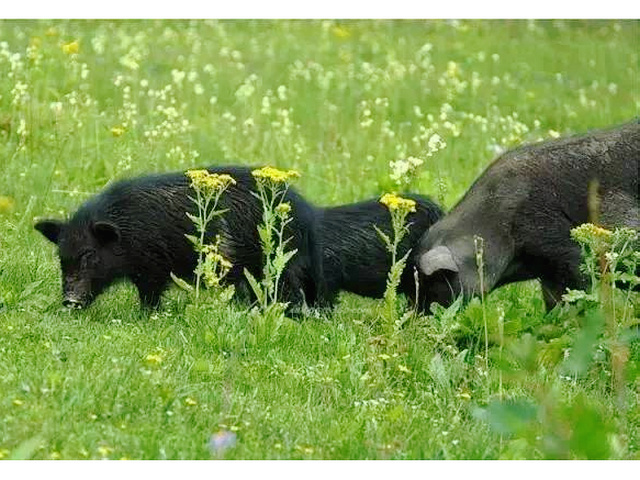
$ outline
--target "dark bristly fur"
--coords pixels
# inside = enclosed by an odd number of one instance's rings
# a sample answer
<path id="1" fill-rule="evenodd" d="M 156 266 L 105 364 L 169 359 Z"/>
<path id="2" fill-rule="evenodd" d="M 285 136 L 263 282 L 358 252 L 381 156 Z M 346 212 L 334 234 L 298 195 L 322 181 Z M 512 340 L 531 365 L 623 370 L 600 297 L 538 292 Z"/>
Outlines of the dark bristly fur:
<path id="1" fill-rule="evenodd" d="M 600 203 L 599 222 L 606 227 L 625 226 L 640 229 L 639 198 L 640 125 L 636 122 L 617 128 L 595 131 L 585 135 L 549 141 L 522 147 L 506 153 L 490 165 L 448 215 L 425 234 L 416 253 L 416 260 L 424 273 L 431 273 L 427 287 L 449 293 L 442 303 L 449 303 L 461 292 L 466 297 L 480 293 L 473 238 L 476 234 L 484 239 L 484 288 L 486 292 L 507 283 L 536 278 L 540 279 L 547 308 L 553 308 L 567 288 L 585 288 L 586 280 L 579 271 L 580 248 L 570 237 L 570 229 L 590 221 L 588 195 L 590 182 L 597 181 Z"/>
<path id="2" fill-rule="evenodd" d="M 329 304 L 334 304 L 339 291 L 343 290 L 367 297 L 381 298 L 385 291 L 388 274 L 391 267 L 391 256 L 384 243 L 374 228 L 374 224 L 387 235 L 392 234 L 391 217 L 387 208 L 377 198 L 358 203 L 322 209 L 318 213 L 319 222 L 318 227 L 319 236 L 323 244 L 323 271 L 325 278 Z M 408 215 L 409 232 L 399 245 L 398 258 L 402 258 L 408 250 L 416 247 L 423 233 L 442 216 L 443 212 L 436 204 L 427 197 L 409 194 L 402 196 L 416 200 L 416 212 Z M 403 273 L 399 290 L 415 302 L 416 298 L 416 287 L 414 279 L 414 265 L 410 258 Z M 431 299 L 426 296 L 424 288 L 420 283 L 418 306 L 423 309 L 429 306 Z"/>
<path id="3" fill-rule="evenodd" d="M 52 220 L 38 222 L 35 227 L 58 246 L 63 276 L 65 301 L 85 307 L 109 285 L 120 279 L 128 279 L 136 285 L 143 306 L 158 307 L 163 292 L 170 284 L 170 272 L 181 278 L 193 279 L 197 258 L 192 245 L 184 234 L 195 234 L 195 228 L 185 212 L 196 213 L 194 203 L 188 198 L 194 196 L 189 180 L 183 172 L 140 177 L 117 182 L 82 205 L 68 223 Z M 226 278 L 227 282 L 239 286 L 241 291 L 250 292 L 244 274 L 245 267 L 257 279 L 262 277 L 263 256 L 256 227 L 262 222 L 262 206 L 255 194 L 256 184 L 249 167 L 211 167 L 209 172 L 230 174 L 238 183 L 229 187 L 221 197 L 218 207 L 227 211 L 210 224 L 207 241 L 214 242 L 216 234 L 221 234 L 221 253 L 234 264 Z M 294 307 L 306 302 L 312 305 L 318 302 L 323 290 L 320 253 L 315 239 L 313 208 L 291 188 L 284 199 L 292 205 L 292 220 L 285 229 L 285 238 L 291 237 L 287 248 L 298 250 L 287 266 L 282 279 L 282 300 L 291 302 Z"/>

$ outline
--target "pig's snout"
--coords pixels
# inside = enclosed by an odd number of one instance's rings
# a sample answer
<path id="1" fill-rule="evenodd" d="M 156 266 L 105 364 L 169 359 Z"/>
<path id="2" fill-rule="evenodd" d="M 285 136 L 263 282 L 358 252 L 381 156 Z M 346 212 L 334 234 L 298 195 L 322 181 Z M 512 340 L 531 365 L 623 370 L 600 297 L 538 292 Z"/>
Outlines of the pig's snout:
<path id="1" fill-rule="evenodd" d="M 86 303 L 79 299 L 79 298 L 68 296 L 63 299 L 63 306 L 70 309 L 82 309 Z"/>

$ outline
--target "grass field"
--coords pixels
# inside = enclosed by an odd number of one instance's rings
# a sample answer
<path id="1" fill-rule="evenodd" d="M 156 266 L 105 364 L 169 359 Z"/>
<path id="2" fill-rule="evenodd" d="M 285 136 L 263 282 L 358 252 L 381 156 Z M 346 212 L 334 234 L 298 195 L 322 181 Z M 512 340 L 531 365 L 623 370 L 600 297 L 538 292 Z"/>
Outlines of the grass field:
<path id="1" fill-rule="evenodd" d="M 274 165 L 303 173 L 294 186 L 316 205 L 336 205 L 372 197 L 394 189 L 389 162 L 413 156 L 423 160 L 408 188 L 429 195 L 449 209 L 498 153 L 519 144 L 626 122 L 640 112 L 639 53 L 640 27 L 636 21 L 0 21 L 0 447 L 0 458 L 75 459 L 377 459 L 640 458 L 640 348 L 632 342 L 618 368 L 624 370 L 624 382 L 612 387 L 611 338 L 589 329 L 591 315 L 567 308 L 546 315 L 537 283 L 507 286 L 464 308 L 439 309 L 431 316 L 411 316 L 393 339 L 383 334 L 381 302 L 345 294 L 333 314 L 298 321 L 266 318 L 239 304 L 217 309 L 193 305 L 188 294 L 175 288 L 166 293 L 162 310 L 150 316 L 140 311 L 136 291 L 128 284 L 112 288 L 85 311 L 68 311 L 61 306 L 60 269 L 55 248 L 33 229 L 34 217 L 62 217 L 116 178 L 214 164 Z M 627 322 L 638 316 L 638 294 L 627 299 Z M 567 362 L 577 350 L 585 355 L 579 369 L 568 370 Z M 231 440 L 229 449 L 214 449 L 212 435 Z M 435 133 L 447 144 L 435 152 L 428 146 Z M 490 342 L 484 346 L 485 318 Z"/>

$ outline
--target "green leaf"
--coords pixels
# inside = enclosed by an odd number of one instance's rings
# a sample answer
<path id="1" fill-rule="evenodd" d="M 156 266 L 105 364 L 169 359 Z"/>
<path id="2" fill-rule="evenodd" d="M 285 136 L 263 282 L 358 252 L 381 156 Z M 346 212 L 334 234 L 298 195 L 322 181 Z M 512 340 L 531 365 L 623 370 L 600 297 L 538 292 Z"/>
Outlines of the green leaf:
<path id="1" fill-rule="evenodd" d="M 263 251 L 267 254 L 273 252 L 273 241 L 270 229 L 262 225 L 258 227 L 258 232 L 261 244 L 263 247 Z"/>
<path id="2" fill-rule="evenodd" d="M 37 435 L 21 442 L 18 446 L 14 449 L 9 458 L 12 460 L 29 460 L 35 455 L 41 444 L 46 444 L 47 442 L 41 435 Z"/>
<path id="3" fill-rule="evenodd" d="M 563 364 L 562 369 L 564 372 L 573 376 L 580 376 L 586 373 L 595 352 L 595 347 L 599 338 L 603 331 L 604 327 L 604 318 L 600 309 L 593 309 L 587 311 L 584 318 L 585 325 L 578 333 L 570 354 Z"/>
<path id="4" fill-rule="evenodd" d="M 581 290 L 574 290 L 568 289 L 566 293 L 562 295 L 562 301 L 569 303 L 574 303 L 580 300 L 583 300 L 592 302 L 596 302 L 597 298 L 595 295 L 587 293 Z"/>
<path id="5" fill-rule="evenodd" d="M 276 255 L 272 262 L 275 272 L 278 277 L 285 269 L 286 265 L 293 256 L 297 253 L 297 249 Z"/>
<path id="6" fill-rule="evenodd" d="M 193 292 L 195 288 L 184 280 L 178 277 L 172 272 L 170 272 L 170 276 L 171 278 L 177 286 L 184 290 L 189 292 Z"/>
<path id="7" fill-rule="evenodd" d="M 510 400 L 503 402 L 495 401 L 491 403 L 485 408 L 477 408 L 474 412 L 475 417 L 488 423 L 493 430 L 500 434 L 507 435 L 522 433 L 537 416 L 537 407 L 526 400 Z"/>
<path id="8" fill-rule="evenodd" d="M 450 388 L 450 379 L 443 361 L 441 355 L 437 352 L 433 357 L 429 365 L 429 373 L 430 375 L 440 387 L 445 389 Z"/>
<path id="9" fill-rule="evenodd" d="M 629 273 L 624 272 L 619 274 L 618 274 L 617 278 L 621 281 L 629 284 L 630 287 L 633 287 L 639 284 L 640 284 L 640 277 L 637 276 Z"/>
<path id="10" fill-rule="evenodd" d="M 244 267 L 244 274 L 248 281 L 250 285 L 260 304 L 263 305 L 265 304 L 265 295 L 261 288 L 259 283 L 251 273 Z"/>
<path id="11" fill-rule="evenodd" d="M 199 226 L 201 223 L 200 217 L 192 214 L 188 212 L 184 212 L 187 216 L 194 224 Z"/>
<path id="12" fill-rule="evenodd" d="M 200 238 L 196 236 L 188 234 L 185 234 L 185 237 L 195 246 L 199 249 L 201 248 L 200 242 Z"/>
<path id="13" fill-rule="evenodd" d="M 609 459 L 611 447 L 607 439 L 610 433 L 614 432 L 610 421 L 599 411 L 594 406 L 590 405 L 584 397 L 580 396 L 566 413 L 567 418 L 572 420 L 572 432 L 569 444 L 571 451 L 579 457 L 589 459 Z"/>
<path id="14" fill-rule="evenodd" d="M 391 241 L 389 236 L 383 232 L 375 225 L 373 225 L 373 227 L 384 242 L 387 247 L 390 248 L 393 244 L 393 242 Z"/>
<path id="15" fill-rule="evenodd" d="M 19 301 L 25 300 L 26 299 L 42 284 L 44 280 L 37 280 L 33 282 L 28 284 L 22 291 L 19 296 Z"/>

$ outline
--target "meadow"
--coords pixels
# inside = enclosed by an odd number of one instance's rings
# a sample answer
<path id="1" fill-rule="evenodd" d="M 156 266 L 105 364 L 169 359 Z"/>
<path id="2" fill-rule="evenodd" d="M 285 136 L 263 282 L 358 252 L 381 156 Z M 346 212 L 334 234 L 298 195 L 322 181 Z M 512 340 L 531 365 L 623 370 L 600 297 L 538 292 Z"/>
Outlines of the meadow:
<path id="1" fill-rule="evenodd" d="M 293 186 L 315 205 L 340 205 L 403 189 L 423 193 L 450 209 L 482 171 L 499 153 L 518 145 L 627 122 L 640 112 L 639 53 L 640 24 L 636 21 L 59 21 L 0 21 L 0 441 L 0 459 L 492 459 L 589 458 L 640 459 L 640 344 L 622 333 L 640 316 L 638 293 L 626 295 L 615 328 L 603 324 L 595 310 L 570 304 L 546 314 L 537 282 L 509 285 L 469 304 L 434 308 L 429 315 L 415 315 L 404 305 L 403 325 L 390 337 L 382 319 L 383 302 L 343 294 L 334 312 L 300 319 L 266 317 L 240 303 L 213 309 L 204 302 L 196 307 L 188 293 L 173 287 L 156 313 L 141 312 L 135 288 L 124 283 L 108 290 L 87 310 L 69 311 L 61 305 L 60 268 L 55 248 L 33 229 L 34 217 L 63 217 L 115 179 L 215 164 L 272 165 L 301 172 Z"/>

